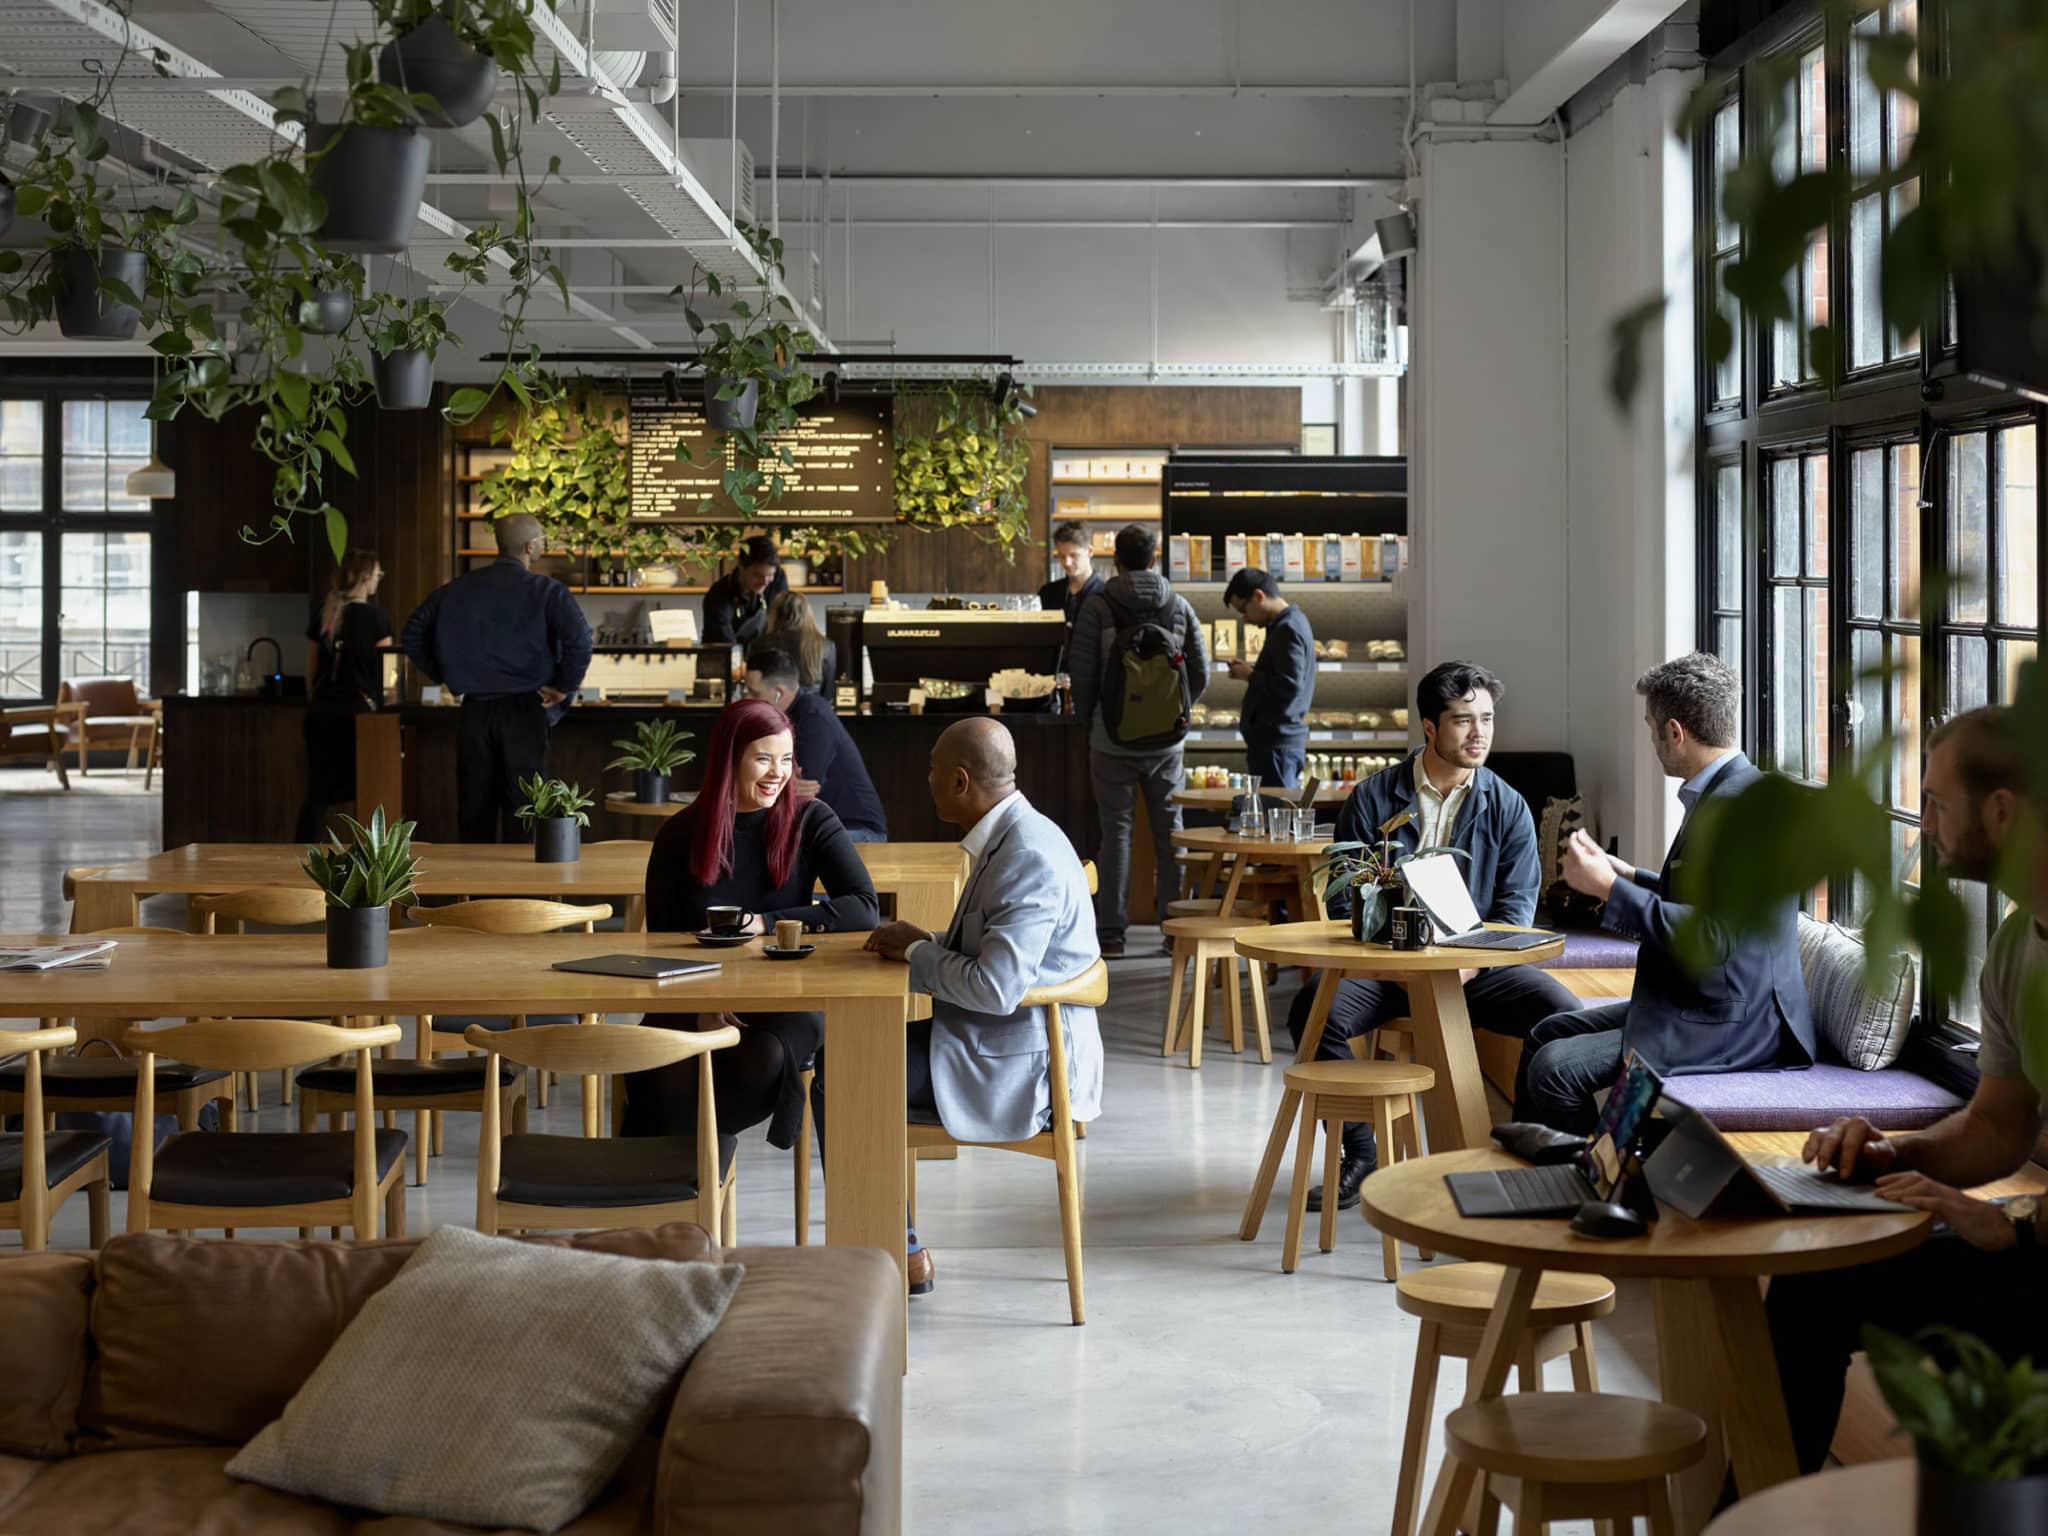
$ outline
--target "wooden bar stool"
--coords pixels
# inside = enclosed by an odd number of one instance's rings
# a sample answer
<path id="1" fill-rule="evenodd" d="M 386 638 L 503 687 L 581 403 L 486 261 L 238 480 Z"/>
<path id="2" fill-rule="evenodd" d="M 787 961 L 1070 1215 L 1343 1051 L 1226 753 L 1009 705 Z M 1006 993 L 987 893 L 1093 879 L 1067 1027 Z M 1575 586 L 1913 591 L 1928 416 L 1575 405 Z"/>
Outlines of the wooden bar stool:
<path id="1" fill-rule="evenodd" d="M 1243 1037 L 1238 985 L 1238 965 L 1248 966 L 1252 1011 L 1261 1063 L 1272 1062 L 1264 969 L 1260 961 L 1240 958 L 1233 943 L 1238 934 L 1263 925 L 1262 919 L 1249 917 L 1198 916 L 1170 918 L 1161 928 L 1172 943 L 1172 974 L 1161 1055 L 1174 1056 L 1186 1042 L 1192 1068 L 1199 1069 L 1206 1026 L 1205 1005 L 1213 965 L 1216 986 L 1221 992 L 1229 1049 L 1242 1052 Z M 1193 974 L 1185 1018 L 1182 1004 L 1183 966 L 1191 961 Z"/>
<path id="2" fill-rule="evenodd" d="M 1587 1518 L 1628 1522 L 1644 1516 L 1652 1536 L 1675 1536 L 1670 1478 L 1703 1458 L 1708 1428 L 1696 1414 L 1663 1403 L 1612 1394 L 1524 1392 L 1462 1406 L 1445 1419 L 1446 1451 L 1482 1474 L 1480 1529 L 1492 1530 L 1500 1503 L 1513 1510 L 1515 1536 L 1541 1531 L 1553 1521 Z"/>
<path id="3" fill-rule="evenodd" d="M 1421 1320 L 1393 1517 L 1392 1536 L 1413 1536 L 1422 1465 L 1432 1424 L 1439 1368 L 1443 1359 L 1474 1359 L 1504 1272 L 1500 1264 L 1455 1262 L 1402 1273 L 1395 1285 L 1398 1309 Z M 1519 1356 L 1519 1387 L 1524 1392 L 1540 1391 L 1542 1365 L 1561 1356 L 1569 1360 L 1574 1390 L 1589 1393 L 1599 1390 L 1591 1323 L 1614 1312 L 1616 1290 L 1610 1279 L 1592 1274 L 1545 1272 L 1540 1280 Z"/>
<path id="4" fill-rule="evenodd" d="M 1429 1067 L 1407 1062 L 1372 1060 L 1317 1060 L 1288 1066 L 1284 1076 L 1285 1088 L 1301 1093 L 1299 1130 L 1283 1252 L 1283 1273 L 1294 1273 L 1298 1261 L 1316 1127 L 1320 1121 L 1326 1128 L 1322 1209 L 1319 1234 L 1319 1251 L 1333 1250 L 1343 1124 L 1368 1120 L 1373 1125 L 1383 1167 L 1400 1159 L 1404 1146 L 1396 1140 L 1395 1124 L 1405 1119 L 1412 1124 L 1419 1110 L 1415 1095 L 1433 1089 L 1436 1077 Z M 1391 1236 L 1382 1235 L 1384 1274 L 1390 1283 L 1399 1277 L 1398 1245 Z M 1405 1148 L 1412 1156 L 1412 1136 Z"/>

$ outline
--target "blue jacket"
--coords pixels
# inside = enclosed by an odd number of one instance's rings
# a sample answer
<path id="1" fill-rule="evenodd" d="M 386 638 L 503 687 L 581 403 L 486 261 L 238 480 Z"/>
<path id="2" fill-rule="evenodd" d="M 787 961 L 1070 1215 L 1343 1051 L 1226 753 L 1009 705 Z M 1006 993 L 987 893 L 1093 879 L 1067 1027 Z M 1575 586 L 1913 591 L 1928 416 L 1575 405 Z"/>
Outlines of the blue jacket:
<path id="1" fill-rule="evenodd" d="M 431 592 L 407 620 L 400 647 L 426 674 L 466 698 L 537 693 L 545 685 L 572 696 L 580 686 L 591 658 L 592 640 L 589 624 L 567 587 L 550 577 L 527 569 L 517 559 L 503 555 L 489 565 L 471 571 Z"/>
<path id="2" fill-rule="evenodd" d="M 1667 898 L 1684 860 L 1689 814 L 1657 875 L 1639 869 L 1635 881 L 1617 881 L 1605 902 L 1602 927 L 1640 942 L 1624 1040 L 1666 1075 L 1808 1066 L 1815 1060 L 1815 1041 L 1799 957 L 1796 903 L 1788 900 L 1775 915 L 1769 934 L 1744 936 L 1731 942 L 1716 933 L 1718 958 L 1697 976 L 1686 970 L 1672 950 L 1672 935 L 1694 910 Z M 1763 776 L 1740 752 L 1730 754 L 1703 787 L 1693 814 L 1708 797 L 1737 793 Z"/>
<path id="3" fill-rule="evenodd" d="M 1314 695 L 1315 671 L 1312 630 L 1300 604 L 1292 604 L 1266 630 L 1260 655 L 1254 664 L 1240 708 L 1240 734 L 1248 745 L 1269 750 L 1304 747 L 1307 739 L 1306 712 Z"/>
<path id="4" fill-rule="evenodd" d="M 799 775 L 819 782 L 818 798 L 833 810 L 843 825 L 887 836 L 886 815 L 856 745 L 828 702 L 820 694 L 801 692 L 793 698 L 785 712 L 792 723 Z"/>
<path id="5" fill-rule="evenodd" d="M 1523 797 L 1490 769 L 1480 767 L 1461 803 L 1448 843 L 1470 855 L 1458 861 L 1474 903 L 1484 920 L 1526 927 L 1533 921 L 1542 878 L 1533 819 Z M 1336 839 L 1378 843 L 1380 826 L 1401 811 L 1416 809 L 1415 753 L 1362 781 L 1342 805 L 1336 822 Z M 1397 829 L 1390 839 L 1397 853 L 1412 853 L 1419 847 L 1420 819 Z M 1328 905 L 1333 916 L 1349 915 L 1349 894 L 1336 897 Z"/>

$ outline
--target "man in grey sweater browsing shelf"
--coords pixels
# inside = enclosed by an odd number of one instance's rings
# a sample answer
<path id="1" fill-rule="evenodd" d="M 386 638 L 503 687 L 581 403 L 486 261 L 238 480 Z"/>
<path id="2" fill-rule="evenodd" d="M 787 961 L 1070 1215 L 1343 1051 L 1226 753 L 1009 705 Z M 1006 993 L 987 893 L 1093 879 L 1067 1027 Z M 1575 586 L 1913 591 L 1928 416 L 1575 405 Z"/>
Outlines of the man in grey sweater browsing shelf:
<path id="1" fill-rule="evenodd" d="M 1171 838 L 1180 827 L 1180 811 L 1170 798 L 1181 785 L 1186 719 L 1180 716 L 1178 730 L 1134 736 L 1139 727 L 1123 700 L 1129 642 L 1144 626 L 1157 626 L 1177 660 L 1152 665 L 1178 671 L 1186 682 L 1186 703 L 1199 698 L 1207 687 L 1210 666 L 1200 624 L 1190 606 L 1152 566 L 1157 546 L 1153 532 L 1132 523 L 1120 531 L 1114 544 L 1117 573 L 1100 592 L 1087 598 L 1074 622 L 1067 662 L 1077 719 L 1089 727 L 1091 779 L 1102 828 L 1096 915 L 1098 945 L 1106 959 L 1124 954 L 1135 803 L 1140 792 L 1145 796 L 1155 866 L 1158 913 L 1162 922 L 1178 892 L 1179 873 Z"/>

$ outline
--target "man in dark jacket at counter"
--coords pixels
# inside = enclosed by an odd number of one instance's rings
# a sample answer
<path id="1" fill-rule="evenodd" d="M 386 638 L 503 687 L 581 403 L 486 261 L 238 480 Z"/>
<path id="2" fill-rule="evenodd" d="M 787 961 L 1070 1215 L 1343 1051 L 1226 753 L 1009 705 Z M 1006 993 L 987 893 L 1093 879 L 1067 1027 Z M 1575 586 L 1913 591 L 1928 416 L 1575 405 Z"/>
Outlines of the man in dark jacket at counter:
<path id="1" fill-rule="evenodd" d="M 452 689 L 462 700 L 458 753 L 458 825 L 461 842 L 523 840 L 514 816 L 520 778 L 547 774 L 549 718 L 579 689 L 591 658 L 592 635 L 581 609 L 564 584 L 529 568 L 542 549 L 542 529 L 534 516 L 516 513 L 494 524 L 499 558 L 433 591 L 412 614 L 401 635 L 401 648 L 428 677 Z"/>
<path id="2" fill-rule="evenodd" d="M 1234 660 L 1228 665 L 1231 677 L 1249 682 L 1240 710 L 1240 732 L 1246 744 L 1246 773 L 1257 775 L 1265 786 L 1296 788 L 1305 765 L 1307 736 L 1306 713 L 1313 695 L 1315 678 L 1314 641 L 1305 613 L 1279 595 L 1279 584 L 1269 572 L 1247 566 L 1231 578 L 1224 595 L 1226 605 L 1246 621 L 1267 631 L 1256 663 Z"/>
<path id="3" fill-rule="evenodd" d="M 1144 794 L 1153 847 L 1156 901 L 1161 922 L 1178 893 L 1179 869 L 1171 839 L 1181 825 L 1179 808 L 1170 798 L 1182 785 L 1184 745 L 1177 739 L 1169 745 L 1131 746 L 1117 740 L 1109 729 L 1103 707 L 1106 691 L 1122 686 L 1122 665 L 1115 650 L 1119 634 L 1150 623 L 1161 627 L 1180 654 L 1190 702 L 1201 697 L 1209 681 L 1209 664 L 1200 623 L 1191 607 L 1152 566 L 1156 551 L 1156 536 L 1135 522 L 1119 531 L 1114 545 L 1118 573 L 1082 606 L 1072 628 L 1068 656 L 1076 719 L 1090 729 L 1090 775 L 1102 829 L 1096 914 L 1098 946 L 1106 958 L 1124 954 L 1135 807 L 1138 793 Z"/>
<path id="4" fill-rule="evenodd" d="M 793 731 L 799 792 L 813 794 L 833 810 L 854 842 L 885 842 L 888 836 L 886 815 L 858 749 L 830 703 L 821 694 L 801 689 L 799 664 L 791 653 L 774 645 L 756 645 L 747 654 L 744 684 L 748 697 L 774 705 L 788 715 Z"/>
<path id="5" fill-rule="evenodd" d="M 1428 671 L 1416 687 L 1416 708 L 1425 742 L 1417 753 L 1359 783 L 1338 812 L 1337 841 L 1391 842 L 1396 858 L 1426 846 L 1458 848 L 1467 856 L 1456 860 L 1483 919 L 1526 927 L 1534 918 L 1542 875 L 1534 821 L 1525 799 L 1485 766 L 1494 734 L 1495 709 L 1504 687 L 1496 675 L 1468 661 L 1448 661 Z M 1557 1011 L 1576 1008 L 1579 1000 L 1550 973 L 1529 964 L 1460 972 L 1473 1025 L 1522 1039 Z M 1405 988 L 1397 983 L 1346 978 L 1338 984 L 1316 1059 L 1349 1060 L 1351 1038 L 1410 1012 Z M 1346 1124 L 1338 1192 L 1340 1209 L 1356 1203 L 1359 1186 L 1376 1165 L 1374 1137 L 1368 1124 Z M 1297 993 L 1288 1021 L 1297 1044 L 1306 1028 L 1316 989 L 1314 982 Z M 1349 915 L 1349 896 L 1338 895 L 1329 902 L 1332 916 Z M 1320 1209 L 1320 1189 L 1310 1189 L 1311 1208 Z"/>
<path id="6" fill-rule="evenodd" d="M 1068 660 L 1076 620 L 1088 599 L 1104 589 L 1105 581 L 1094 573 L 1090 536 L 1083 524 L 1070 520 L 1058 524 L 1053 531 L 1053 555 L 1060 574 L 1039 588 L 1038 598 L 1041 611 L 1062 611 L 1066 621 L 1060 669 L 1069 672 Z"/>
<path id="7" fill-rule="evenodd" d="M 703 600 L 703 643 L 707 645 L 732 644 L 748 645 L 760 638 L 765 629 L 768 606 L 790 588 L 780 566 L 778 548 L 767 535 L 755 535 L 744 544 L 736 568 L 711 584 Z"/>

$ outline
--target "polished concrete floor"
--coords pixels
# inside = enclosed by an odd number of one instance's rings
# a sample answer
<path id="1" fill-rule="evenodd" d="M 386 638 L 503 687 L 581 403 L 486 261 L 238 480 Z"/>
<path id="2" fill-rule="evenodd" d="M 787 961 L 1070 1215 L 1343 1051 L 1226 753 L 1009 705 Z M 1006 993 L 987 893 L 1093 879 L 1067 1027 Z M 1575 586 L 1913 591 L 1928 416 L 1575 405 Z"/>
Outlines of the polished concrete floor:
<path id="1" fill-rule="evenodd" d="M 1295 1276 L 1278 1271 L 1286 1166 L 1258 1243 L 1235 1237 L 1246 1188 L 1281 1089 L 1280 1068 L 1233 1056 L 1213 1038 L 1199 1073 L 1158 1055 L 1166 963 L 1150 957 L 1115 962 L 1103 1027 L 1108 1061 L 1103 1115 L 1085 1142 L 1087 1326 L 1069 1326 L 1051 1167 L 1037 1160 L 979 1150 L 920 1167 L 920 1234 L 936 1253 L 937 1292 L 912 1302 L 905 1455 L 907 1526 L 929 1533 L 1230 1533 L 1261 1528 L 1379 1532 L 1389 1527 L 1416 1330 L 1381 1277 L 1378 1239 L 1355 1212 L 1344 1213 L 1334 1253 L 1307 1251 Z M 0 771 L 0 933 L 66 924 L 57 884 L 63 867 L 148 852 L 157 844 L 157 801 L 137 793 L 39 794 L 35 776 Z M 791 1159 L 750 1133 L 741 1144 L 741 1241 L 780 1244 L 791 1240 Z M 426 1188 L 409 1191 L 412 1231 L 472 1217 L 476 1121 L 457 1116 Z M 1647 1295 L 1625 1287 L 1619 1312 L 1597 1330 L 1603 1387 L 1647 1393 L 1653 1355 Z M 59 1246 L 85 1243 L 85 1205 L 75 1200 L 58 1221 Z M 569 1093 L 536 1121 L 573 1134 L 578 1110 Z M 273 1073 L 265 1085 L 264 1128 L 287 1129 Z M 1462 1389 L 1462 1368 L 1448 1365 L 1439 1391 L 1446 1407 Z M 176 899 L 152 904 L 144 920 L 181 921 Z M 822 1238 L 823 1182 L 814 1184 L 814 1237 Z M 1152 929 L 1132 930 L 1133 955 L 1155 941 Z"/>

